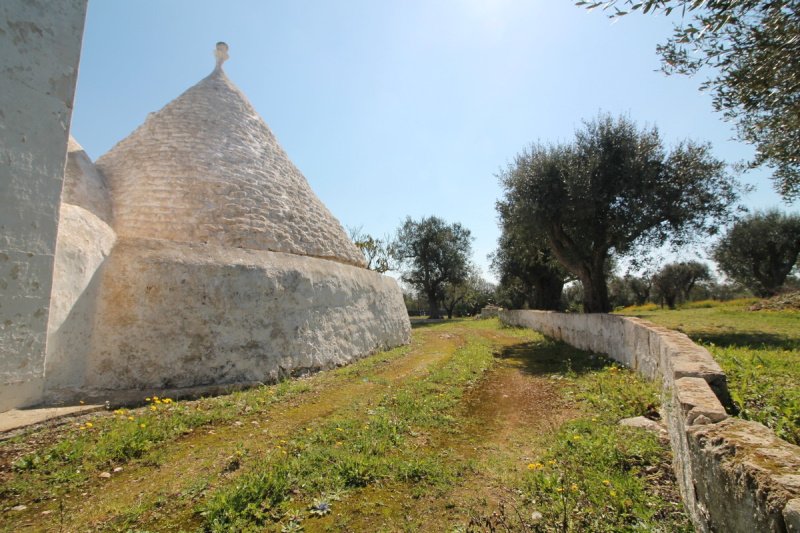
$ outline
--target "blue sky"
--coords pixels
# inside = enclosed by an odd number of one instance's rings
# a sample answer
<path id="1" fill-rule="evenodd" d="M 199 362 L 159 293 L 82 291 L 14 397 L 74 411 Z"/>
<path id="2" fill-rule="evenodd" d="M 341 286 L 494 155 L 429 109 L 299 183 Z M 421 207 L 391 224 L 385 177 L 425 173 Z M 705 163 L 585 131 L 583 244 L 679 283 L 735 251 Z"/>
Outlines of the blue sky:
<path id="1" fill-rule="evenodd" d="M 732 141 L 733 129 L 711 110 L 710 96 L 697 90 L 702 79 L 661 75 L 654 47 L 672 31 L 669 20 L 633 15 L 612 23 L 599 11 L 588 13 L 567 0 L 340 0 L 263 0 L 214 2 L 207 0 L 90 0 L 71 132 L 94 160 L 142 123 L 149 112 L 156 111 L 212 71 L 214 44 L 221 39 L 230 45 L 230 59 L 224 66 L 229 77 L 247 95 L 320 198 L 345 226 L 359 226 L 376 237 L 394 232 L 406 217 L 433 215 L 462 223 L 474 233 L 474 259 L 489 277 L 487 255 L 495 248 L 498 232 L 494 204 L 501 193 L 495 176 L 519 151 L 532 142 L 568 140 L 583 120 L 602 112 L 625 113 L 641 124 L 657 124 L 668 144 L 687 138 L 712 142 L 716 156 L 733 163 L 751 155 L 749 146 Z M 773 191 L 767 170 L 744 176 L 757 189 L 744 200 L 749 208 L 781 207 L 790 210 Z"/>

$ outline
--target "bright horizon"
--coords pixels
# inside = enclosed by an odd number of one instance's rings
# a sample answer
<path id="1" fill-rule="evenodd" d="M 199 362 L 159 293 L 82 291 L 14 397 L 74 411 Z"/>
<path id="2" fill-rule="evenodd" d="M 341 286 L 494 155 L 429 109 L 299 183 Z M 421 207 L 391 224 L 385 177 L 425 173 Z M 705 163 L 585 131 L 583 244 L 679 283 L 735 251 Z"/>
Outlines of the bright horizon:
<path id="1" fill-rule="evenodd" d="M 214 43 L 225 40 L 230 46 L 230 58 L 224 66 L 228 77 L 245 93 L 321 200 L 345 227 L 359 227 L 378 238 L 394 232 L 406 217 L 438 216 L 470 228 L 474 237 L 473 258 L 488 279 L 494 280 L 486 256 L 495 249 L 498 232 L 494 204 L 501 194 L 495 175 L 532 141 L 568 141 L 581 122 L 603 112 L 628 115 L 640 125 L 657 124 L 668 146 L 687 138 L 712 142 L 714 155 L 732 163 L 748 158 L 753 149 L 732 139 L 735 130 L 711 109 L 711 96 L 697 90 L 703 79 L 661 75 L 655 46 L 670 36 L 671 24 L 662 17 L 631 15 L 613 23 L 600 11 L 588 13 L 568 0 L 544 3 L 531 0 L 370 2 L 362 0 L 336 4 L 299 0 L 290 2 L 153 0 L 126 3 L 92 0 L 89 4 L 71 133 L 94 160 L 141 125 L 148 113 L 158 110 L 212 71 Z M 742 201 L 748 208 L 798 211 L 798 203 L 787 206 L 773 190 L 768 169 L 750 172 L 742 180 L 757 189 Z"/>

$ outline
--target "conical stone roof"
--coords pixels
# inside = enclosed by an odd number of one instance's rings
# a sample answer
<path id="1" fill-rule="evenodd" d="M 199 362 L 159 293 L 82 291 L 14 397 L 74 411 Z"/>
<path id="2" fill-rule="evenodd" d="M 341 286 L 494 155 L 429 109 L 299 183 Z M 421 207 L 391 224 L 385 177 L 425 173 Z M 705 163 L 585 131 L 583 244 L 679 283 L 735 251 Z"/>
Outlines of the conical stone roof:
<path id="1" fill-rule="evenodd" d="M 144 124 L 115 146 L 95 163 L 110 185 L 114 216 L 114 227 L 119 237 L 157 239 L 283 252 L 324 258 L 359 266 L 364 266 L 364 258 L 348 237 L 339 222 L 318 199 L 299 170 L 294 166 L 268 127 L 243 94 L 225 75 L 219 59 L 217 68 L 208 76 L 157 112 L 149 115 Z"/>

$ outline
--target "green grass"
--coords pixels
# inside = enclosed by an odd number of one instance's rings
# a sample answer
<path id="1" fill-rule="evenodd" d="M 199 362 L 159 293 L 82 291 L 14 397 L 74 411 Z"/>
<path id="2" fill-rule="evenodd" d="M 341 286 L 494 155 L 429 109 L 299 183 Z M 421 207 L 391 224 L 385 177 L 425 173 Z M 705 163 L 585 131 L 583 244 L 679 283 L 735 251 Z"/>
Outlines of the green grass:
<path id="1" fill-rule="evenodd" d="M 94 531 L 256 531 L 417 530 L 491 531 L 491 522 L 503 519 L 521 530 L 562 531 L 565 523 L 570 531 L 685 530 L 688 522 L 676 500 L 675 484 L 669 478 L 670 451 L 651 434 L 618 426 L 618 419 L 643 414 L 659 397 L 656 387 L 606 359 L 548 340 L 528 329 L 502 328 L 497 320 L 463 320 L 415 327 L 413 346 L 373 355 L 349 366 L 304 379 L 192 402 L 149 401 L 143 407 L 94 416 L 50 432 L 21 435 L 0 445 L 36 448 L 18 458 L 0 491 L 6 501 L 30 505 L 29 513 L 0 527 L 15 531 L 22 521 L 49 520 L 40 513 L 55 502 L 79 502 L 80 512 L 70 508 L 67 529 L 78 524 Z M 485 390 L 494 371 L 512 362 L 514 371 L 554 385 L 558 397 L 550 400 L 566 413 L 556 426 L 536 429 L 516 427 L 510 444 L 481 428 L 471 403 L 476 391 Z M 517 496 L 508 503 L 524 511 L 519 518 L 455 494 L 460 487 L 480 500 L 493 494 L 499 486 Z M 212 468 L 187 464 L 185 468 L 167 468 L 193 446 L 218 446 Z M 131 484 L 98 479 L 98 474 L 123 465 Z M 236 431 L 259 421 L 264 432 Z M 96 499 L 109 511 L 92 512 Z M 336 404 L 324 411 L 320 396 Z M 137 487 L 135 480 L 144 478 L 156 482 Z M 119 491 L 111 501 L 102 497 L 106 491 Z M 319 415 L 307 415 L 305 409 L 313 405 Z M 280 430 L 272 424 L 280 419 L 286 422 Z M 167 471 L 181 478 L 171 483 Z M 488 438 L 494 447 L 482 448 Z M 342 391 L 360 391 L 358 397 Z"/>
<path id="2" fill-rule="evenodd" d="M 730 302 L 696 302 L 675 310 L 663 310 L 655 306 L 623 309 L 621 314 L 638 316 L 664 326 L 684 332 L 696 342 L 706 347 L 720 364 L 728 377 L 729 388 L 740 417 L 757 421 L 773 429 L 778 436 L 794 444 L 800 444 L 800 311 L 748 311 L 747 307 L 754 300 L 740 300 Z"/>
<path id="3" fill-rule="evenodd" d="M 332 506 L 329 495 L 364 487 L 377 482 L 401 482 L 415 485 L 417 491 L 444 487 L 452 482 L 463 465 L 445 459 L 436 453 L 420 453 L 413 437 L 429 430 L 456 431 L 456 418 L 452 413 L 466 387 L 492 365 L 493 356 L 489 343 L 472 337 L 466 346 L 456 351 L 451 359 L 422 378 L 381 397 L 373 408 L 334 417 L 304 431 L 256 462 L 233 483 L 218 489 L 201 509 L 207 531 L 262 531 L 265 526 L 275 522 L 290 523 L 298 521 L 296 504 L 290 498 L 307 502 L 319 501 Z"/>
<path id="4" fill-rule="evenodd" d="M 565 394 L 578 403 L 581 414 L 544 438 L 540 455 L 526 466 L 526 474 L 516 481 L 522 497 L 515 505 L 513 512 L 503 509 L 493 515 L 473 519 L 471 531 L 688 531 L 693 530 L 679 501 L 671 469 L 671 455 L 667 446 L 651 433 L 618 425 L 619 420 L 644 414 L 661 400 L 658 385 L 649 382 L 605 357 L 573 349 L 561 343 L 545 340 L 513 348 L 517 356 L 526 359 L 529 370 L 558 377 L 563 384 Z M 524 518 L 538 513 L 539 519 L 532 522 Z M 658 477 L 662 484 L 651 482 Z"/>

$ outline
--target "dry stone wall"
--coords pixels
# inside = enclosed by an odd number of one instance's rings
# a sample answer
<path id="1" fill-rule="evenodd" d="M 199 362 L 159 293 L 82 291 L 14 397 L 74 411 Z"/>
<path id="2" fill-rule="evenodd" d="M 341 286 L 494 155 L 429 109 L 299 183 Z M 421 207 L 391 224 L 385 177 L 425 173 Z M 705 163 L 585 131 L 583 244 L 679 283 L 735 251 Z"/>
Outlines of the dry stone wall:
<path id="1" fill-rule="evenodd" d="M 339 223 L 314 194 L 304 177 L 289 159 L 270 130 L 246 98 L 219 69 L 148 118 L 143 125 L 97 161 L 97 165 L 111 186 L 115 229 L 122 238 L 147 238 L 284 252 L 323 258 L 359 266 L 364 266 L 363 256 L 350 240 Z"/>
<path id="2" fill-rule="evenodd" d="M 800 532 L 800 448 L 777 438 L 772 431 L 760 424 L 729 417 L 723 405 L 730 403 L 725 374 L 707 351 L 696 345 L 685 335 L 635 318 L 601 314 L 568 314 L 543 311 L 502 311 L 499 316 L 506 324 L 530 328 L 579 348 L 605 354 L 663 385 L 665 411 L 674 457 L 674 467 L 685 503 L 696 529 L 705 532 Z"/>
<path id="3" fill-rule="evenodd" d="M 0 289 L 0 411 L 39 402 L 42 396 L 46 337 L 60 201 L 69 127 L 86 9 L 86 0 L 63 0 L 43 3 L 26 0 L 3 0 L 0 4 L 0 147 Z"/>

